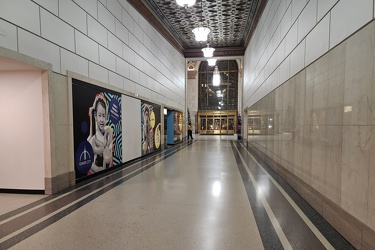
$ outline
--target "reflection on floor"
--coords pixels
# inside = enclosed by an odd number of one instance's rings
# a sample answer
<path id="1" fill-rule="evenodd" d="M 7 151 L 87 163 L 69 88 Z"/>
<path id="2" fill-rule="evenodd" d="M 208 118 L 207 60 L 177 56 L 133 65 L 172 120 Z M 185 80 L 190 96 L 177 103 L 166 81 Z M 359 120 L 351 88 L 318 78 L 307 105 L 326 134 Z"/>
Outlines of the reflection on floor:
<path id="1" fill-rule="evenodd" d="M 289 187 L 281 181 L 276 181 L 274 175 L 267 167 L 260 164 L 237 139 L 236 135 L 215 136 L 209 135 L 195 135 L 195 139 L 178 144 L 163 151 L 127 165 L 110 173 L 79 184 L 75 187 L 53 196 L 0 194 L 0 249 L 186 249 L 342 249 L 353 249 L 351 245 L 344 239 Z"/>
<path id="2" fill-rule="evenodd" d="M 195 134 L 197 135 L 193 135 L 194 138 L 198 140 L 213 140 L 217 141 L 226 140 L 237 140 L 237 136 L 236 134 L 234 135 L 201 135 Z"/>

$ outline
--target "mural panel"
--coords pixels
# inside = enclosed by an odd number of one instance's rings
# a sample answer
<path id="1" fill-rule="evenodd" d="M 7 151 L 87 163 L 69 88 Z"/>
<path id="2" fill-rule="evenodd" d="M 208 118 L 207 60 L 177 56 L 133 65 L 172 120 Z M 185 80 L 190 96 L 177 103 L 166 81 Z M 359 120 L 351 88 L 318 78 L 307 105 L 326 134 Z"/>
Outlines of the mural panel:
<path id="1" fill-rule="evenodd" d="M 84 177 L 104 170 L 122 163 L 122 153 L 121 96 L 119 93 L 90 84 L 76 79 L 72 79 L 73 113 L 74 142 L 75 156 L 75 163 L 76 179 Z"/>
<path id="2" fill-rule="evenodd" d="M 156 151 L 161 149 L 161 132 L 160 109 L 161 109 L 160 105 L 142 101 L 141 104 L 141 131 L 142 137 L 141 139 L 142 155 L 148 154 Z"/>

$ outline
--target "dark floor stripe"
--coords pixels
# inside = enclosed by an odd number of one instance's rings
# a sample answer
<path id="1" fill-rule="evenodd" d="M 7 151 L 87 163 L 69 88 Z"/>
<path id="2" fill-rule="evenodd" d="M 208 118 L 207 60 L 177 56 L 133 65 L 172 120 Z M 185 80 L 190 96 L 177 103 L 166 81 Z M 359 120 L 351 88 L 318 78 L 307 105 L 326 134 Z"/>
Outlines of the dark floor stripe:
<path id="1" fill-rule="evenodd" d="M 266 211 L 262 204 L 261 200 L 257 198 L 256 188 L 253 184 L 247 172 L 232 141 L 231 143 L 232 149 L 236 160 L 239 171 L 241 175 L 242 179 L 255 219 L 262 241 L 263 245 L 265 249 L 283 249 L 282 243 L 281 243 Z"/>
<path id="2" fill-rule="evenodd" d="M 322 243 L 303 220 L 285 197 L 269 178 L 259 167 L 255 161 L 249 155 L 246 150 L 237 143 L 237 147 L 247 164 L 250 171 L 256 180 L 259 186 L 263 186 L 265 190 L 264 195 L 280 225 L 285 235 L 294 249 L 325 249 L 325 247 Z"/>
<path id="3" fill-rule="evenodd" d="M 186 147 L 192 144 L 192 142 L 179 144 L 153 156 L 141 161 L 130 167 L 117 172 L 113 175 L 100 179 L 100 180 L 52 202 L 13 219 L 12 220 L 1 225 L 0 230 L 0 239 L 1 239 L 12 233 L 29 225 L 42 218 L 83 197 L 89 193 L 95 191 L 97 191 L 75 204 L 30 228 L 20 233 L 1 243 L 0 244 L 0 249 L 6 249 L 14 245 L 36 233 L 67 215 L 96 198 L 128 180 L 154 166 L 158 163 L 164 160 Z M 116 182 L 104 188 L 102 186 L 114 181 Z M 131 175 L 127 175 L 134 171 Z M 122 180 L 118 180 L 125 176 Z"/>
<path id="4" fill-rule="evenodd" d="M 252 155 L 258 162 L 277 182 L 292 199 L 303 212 L 322 234 L 331 244 L 335 249 L 351 250 L 355 248 L 340 234 L 312 207 L 283 179 L 271 168 L 264 162 L 261 155 L 254 149 L 250 146 L 244 146 Z"/>

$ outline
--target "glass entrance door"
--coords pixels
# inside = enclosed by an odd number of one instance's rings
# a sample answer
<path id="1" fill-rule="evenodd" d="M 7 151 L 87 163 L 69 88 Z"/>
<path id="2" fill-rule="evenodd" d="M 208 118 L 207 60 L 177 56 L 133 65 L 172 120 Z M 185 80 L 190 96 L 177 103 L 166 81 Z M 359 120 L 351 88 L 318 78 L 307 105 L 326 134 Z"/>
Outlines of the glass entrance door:
<path id="1" fill-rule="evenodd" d="M 198 127 L 200 128 L 198 132 L 200 134 L 235 134 L 235 125 L 237 121 L 237 111 L 200 111 L 198 114 L 198 123 L 199 121 Z"/>

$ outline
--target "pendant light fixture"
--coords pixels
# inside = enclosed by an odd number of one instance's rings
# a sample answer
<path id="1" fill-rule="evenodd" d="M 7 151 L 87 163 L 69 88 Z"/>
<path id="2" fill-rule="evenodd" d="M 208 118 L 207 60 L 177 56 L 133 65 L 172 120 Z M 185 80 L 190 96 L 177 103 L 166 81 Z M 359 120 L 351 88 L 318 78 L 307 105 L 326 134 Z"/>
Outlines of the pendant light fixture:
<path id="1" fill-rule="evenodd" d="M 195 40 L 199 42 L 202 42 L 207 41 L 207 38 L 210 31 L 210 29 L 203 27 L 201 23 L 200 22 L 200 27 L 195 28 L 191 31 L 193 32 L 195 36 Z"/>
<path id="2" fill-rule="evenodd" d="M 210 30 L 209 28 L 203 27 L 202 19 L 203 15 L 203 0 L 201 0 L 201 21 L 200 19 L 199 27 L 193 29 L 192 32 L 193 32 L 195 36 L 195 40 L 199 42 L 207 41 L 208 33 L 209 35 Z"/>
<path id="3" fill-rule="evenodd" d="M 203 54 L 204 52 L 204 57 L 212 57 L 213 55 L 213 53 L 215 49 L 210 47 L 209 48 L 209 44 L 207 44 L 207 47 L 202 49 Z"/>
<path id="4" fill-rule="evenodd" d="M 181 6 L 187 8 L 193 6 L 195 4 L 196 0 L 176 0 L 176 3 Z"/>
<path id="5" fill-rule="evenodd" d="M 215 66 L 216 64 L 217 59 L 212 58 L 208 58 L 210 59 L 207 59 L 208 65 L 211 66 Z"/>
<path id="6" fill-rule="evenodd" d="M 221 79 L 220 78 L 220 72 L 218 70 L 218 66 L 215 66 L 215 68 L 213 74 L 213 86 L 219 86 L 220 84 Z"/>

